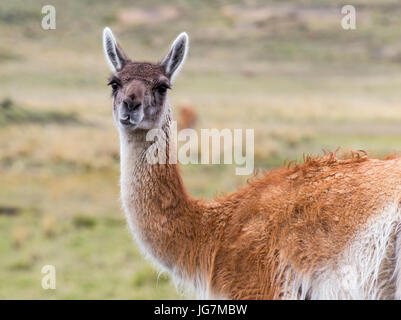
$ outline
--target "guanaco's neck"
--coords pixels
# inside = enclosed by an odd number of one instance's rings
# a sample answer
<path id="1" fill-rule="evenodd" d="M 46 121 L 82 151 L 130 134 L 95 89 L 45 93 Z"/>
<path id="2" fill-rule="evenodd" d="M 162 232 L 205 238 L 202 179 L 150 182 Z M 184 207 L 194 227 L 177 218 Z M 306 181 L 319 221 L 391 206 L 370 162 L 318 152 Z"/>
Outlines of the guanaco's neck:
<path id="1" fill-rule="evenodd" d="M 146 154 L 152 145 L 153 150 L 162 148 L 163 139 L 159 139 L 155 142 L 146 142 L 146 132 L 132 134 L 120 131 L 121 147 L 121 193 L 123 205 L 130 227 L 142 249 L 166 269 L 177 272 L 184 273 L 180 276 L 190 276 L 197 272 L 196 267 L 199 263 L 199 245 L 203 233 L 201 204 L 189 196 L 183 184 L 177 164 L 151 164 L 147 162 Z M 169 124 L 164 129 L 167 139 L 169 139 Z"/>

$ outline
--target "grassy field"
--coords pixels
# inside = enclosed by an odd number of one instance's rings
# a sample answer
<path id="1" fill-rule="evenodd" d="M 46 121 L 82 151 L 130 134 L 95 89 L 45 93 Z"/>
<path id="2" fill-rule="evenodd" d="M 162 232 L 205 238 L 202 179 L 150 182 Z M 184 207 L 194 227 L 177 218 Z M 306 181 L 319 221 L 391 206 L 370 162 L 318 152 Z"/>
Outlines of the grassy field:
<path id="1" fill-rule="evenodd" d="M 320 155 L 322 150 L 366 150 L 370 155 L 381 156 L 398 151 L 401 144 L 401 54 L 401 5 L 393 1 L 353 0 L 357 10 L 357 30 L 344 31 L 341 27 L 341 4 L 326 0 L 282 1 L 170 1 L 168 5 L 159 0 L 124 1 L 73 1 L 51 0 L 57 11 L 57 30 L 44 31 L 41 27 L 41 8 L 50 1 L 7 0 L 0 3 L 0 298 L 34 299 L 134 299 L 181 298 L 166 275 L 158 275 L 142 257 L 130 235 L 119 203 L 119 144 L 110 111 L 111 100 L 106 81 L 109 74 L 101 46 L 101 34 L 104 26 L 110 26 L 132 59 L 154 61 L 163 58 L 170 43 L 180 31 L 188 31 L 191 40 L 189 57 L 168 98 L 178 114 L 180 105 L 191 105 L 198 115 L 197 128 L 253 128 L 255 132 L 255 166 L 270 169 L 292 159 L 301 161 L 304 154 Z M 209 198 L 222 191 L 233 191 L 249 177 L 235 176 L 233 166 L 192 165 L 182 167 L 185 182 L 192 195 Z M 55 265 L 57 273 L 57 290 L 44 290 L 41 286 L 41 267 L 48 264 Z"/>

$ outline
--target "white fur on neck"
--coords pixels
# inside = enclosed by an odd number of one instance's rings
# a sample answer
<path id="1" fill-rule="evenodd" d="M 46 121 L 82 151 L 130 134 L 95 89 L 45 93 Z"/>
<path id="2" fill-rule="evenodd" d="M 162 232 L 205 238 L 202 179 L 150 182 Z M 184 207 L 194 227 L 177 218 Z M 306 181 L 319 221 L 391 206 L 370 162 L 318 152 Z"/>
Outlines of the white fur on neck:
<path id="1" fill-rule="evenodd" d="M 120 134 L 120 147 L 121 169 L 121 175 L 120 182 L 122 203 L 123 209 L 125 213 L 129 228 L 146 259 L 150 260 L 153 265 L 158 269 L 160 273 L 167 272 L 171 275 L 174 283 L 178 292 L 189 295 L 195 294 L 198 299 L 207 299 L 215 297 L 211 293 L 204 276 L 200 272 L 192 279 L 186 279 L 181 271 L 176 268 L 170 268 L 154 255 L 152 250 L 147 243 L 143 241 L 140 228 L 136 226 L 133 216 L 141 213 L 133 211 L 133 207 L 128 205 L 132 199 L 125 199 L 126 195 L 136 197 L 131 191 L 134 182 L 135 173 L 139 168 L 136 166 L 141 166 L 141 161 L 144 160 L 144 152 L 146 152 L 146 143 L 134 139 L 125 131 L 119 130 Z M 171 109 L 167 107 L 167 111 L 164 116 L 164 121 L 170 121 Z M 160 139 L 155 143 L 163 143 Z"/>

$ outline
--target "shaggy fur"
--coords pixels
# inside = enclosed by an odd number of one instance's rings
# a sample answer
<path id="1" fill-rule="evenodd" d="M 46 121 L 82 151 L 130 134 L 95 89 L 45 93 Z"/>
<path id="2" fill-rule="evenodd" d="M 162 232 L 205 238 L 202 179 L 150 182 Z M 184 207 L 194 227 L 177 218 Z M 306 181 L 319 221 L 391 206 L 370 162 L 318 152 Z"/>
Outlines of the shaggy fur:
<path id="1" fill-rule="evenodd" d="M 118 124 L 118 112 L 122 101 L 131 86 L 142 87 L 144 108 L 154 108 L 156 104 L 159 110 L 152 118 L 154 127 L 162 128 L 169 145 L 171 112 L 167 99 L 152 100 L 152 86 L 147 84 L 163 76 L 169 76 L 162 65 L 143 64 L 121 61 L 122 68 L 114 74 L 123 80 L 122 88 L 114 94 L 113 108 L 121 143 L 121 196 L 128 223 L 143 252 L 163 270 L 170 272 L 177 282 L 183 283 L 203 298 L 256 299 L 349 299 L 353 298 L 376 299 L 401 298 L 400 278 L 400 236 L 401 158 L 390 158 L 385 160 L 371 159 L 364 155 L 354 154 L 350 159 L 338 160 L 333 152 L 318 158 L 307 158 L 304 163 L 271 171 L 250 181 L 248 185 L 229 195 L 223 195 L 211 201 L 195 199 L 189 195 L 182 181 L 178 165 L 166 164 L 148 164 L 145 153 L 152 147 L 155 152 L 163 152 L 164 140 L 146 141 L 146 130 L 130 130 Z M 174 45 L 162 63 L 173 70 L 180 70 L 181 59 L 172 60 Z M 113 59 L 118 49 L 107 47 L 106 55 L 111 51 Z M 179 40 L 179 50 L 186 53 L 186 49 Z M 116 43 L 112 38 L 107 43 Z"/>

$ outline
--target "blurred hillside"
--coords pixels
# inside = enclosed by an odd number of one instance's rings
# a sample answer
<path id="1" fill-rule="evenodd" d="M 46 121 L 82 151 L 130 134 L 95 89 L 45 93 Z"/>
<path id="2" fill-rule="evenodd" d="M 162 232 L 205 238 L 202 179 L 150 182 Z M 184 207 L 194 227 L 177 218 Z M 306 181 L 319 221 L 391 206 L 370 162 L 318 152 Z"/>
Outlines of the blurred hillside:
<path id="1" fill-rule="evenodd" d="M 50 2 L 39 0 L 7 0 L 0 3 L 0 298 L 181 298 L 166 277 L 158 275 L 141 256 L 126 227 L 119 201 L 119 144 L 110 109 L 110 92 L 105 83 L 109 73 L 102 51 L 101 35 L 104 26 L 110 26 L 127 54 L 133 59 L 156 61 L 163 57 L 178 32 L 187 31 L 190 36 L 190 54 L 169 98 L 178 116 L 180 106 L 190 106 L 198 116 L 195 128 L 255 128 L 255 166 L 268 169 L 293 159 L 302 160 L 303 154 L 319 155 L 322 149 L 365 150 L 372 155 L 381 156 L 398 151 L 401 144 L 401 19 L 401 3 L 394 1 L 353 0 L 357 13 L 357 30 L 344 31 L 341 27 L 341 2 L 318 0 L 290 1 L 171 1 L 149 0 L 129 1 L 115 0 L 51 1 L 57 12 L 57 30 L 44 31 L 41 27 L 41 8 Z M 248 177 L 235 176 L 232 166 L 182 166 L 185 183 L 192 194 L 209 198 L 223 190 L 232 191 Z M 57 291 L 41 289 L 41 269 L 44 264 L 55 264 L 57 271 Z"/>

